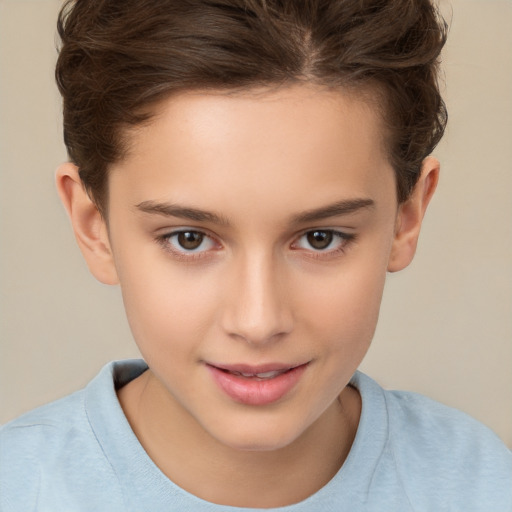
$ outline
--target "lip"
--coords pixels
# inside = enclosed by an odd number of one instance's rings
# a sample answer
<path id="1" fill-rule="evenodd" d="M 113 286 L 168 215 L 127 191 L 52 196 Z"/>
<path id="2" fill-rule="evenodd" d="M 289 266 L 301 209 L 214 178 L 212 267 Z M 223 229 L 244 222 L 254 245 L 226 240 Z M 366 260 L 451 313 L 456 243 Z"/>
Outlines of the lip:
<path id="1" fill-rule="evenodd" d="M 270 363 L 257 365 L 241 364 L 227 364 L 207 363 L 208 365 L 228 372 L 253 374 L 264 373 L 274 371 L 288 370 L 303 365 L 301 364 L 293 364 L 279 363 Z"/>
<path id="2" fill-rule="evenodd" d="M 258 365 L 237 364 L 233 365 L 206 363 L 206 366 L 218 387 L 227 395 L 236 402 L 248 405 L 257 406 L 267 405 L 279 400 L 291 392 L 300 380 L 309 364 L 309 363 L 294 365 L 289 365 L 281 363 L 273 363 Z M 273 377 L 261 379 L 255 375 L 269 372 L 282 372 Z M 250 378 L 241 374 L 252 374 Z"/>

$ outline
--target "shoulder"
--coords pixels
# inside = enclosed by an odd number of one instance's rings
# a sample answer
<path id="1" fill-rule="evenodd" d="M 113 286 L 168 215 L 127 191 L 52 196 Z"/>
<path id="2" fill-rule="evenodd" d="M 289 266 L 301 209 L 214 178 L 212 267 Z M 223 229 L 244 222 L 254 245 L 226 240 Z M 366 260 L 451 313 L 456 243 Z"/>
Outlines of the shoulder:
<path id="1" fill-rule="evenodd" d="M 57 401 L 36 409 L 0 427 L 0 510 L 35 510 L 43 504 L 53 504 L 55 510 L 79 510 L 92 504 L 91 488 L 108 486 L 110 498 L 117 496 L 117 479 L 99 441 L 91 420 L 91 414 L 107 423 L 109 417 L 115 415 L 116 398 L 114 385 L 113 365 L 107 365 L 85 388 Z"/>
<path id="2" fill-rule="evenodd" d="M 23 449 L 32 453 L 35 447 L 40 451 L 55 452 L 55 449 L 62 445 L 69 447 L 69 442 L 74 438 L 92 434 L 90 415 L 99 409 L 105 418 L 119 408 L 117 401 L 115 387 L 129 381 L 137 376 L 147 367 L 142 361 L 134 360 L 109 363 L 101 371 L 85 388 L 63 398 L 35 409 L 11 421 L 0 427 L 0 445 L 2 449 L 1 455 L 6 456 L 16 449 Z"/>
<path id="3" fill-rule="evenodd" d="M 362 398 L 362 413 L 353 451 L 365 460 L 364 467 L 359 467 L 359 473 L 364 472 L 369 460 L 373 461 L 369 476 L 371 495 L 376 504 L 383 502 L 383 496 L 399 497 L 406 505 L 406 509 L 417 511 L 512 512 L 512 453 L 492 431 L 466 414 L 415 393 L 385 390 L 369 377 L 357 371 L 351 383 L 359 390 Z"/>
<path id="4" fill-rule="evenodd" d="M 24 507 L 28 510 L 36 507 L 42 482 L 50 477 L 51 473 L 57 474 L 67 463 L 70 448 L 78 438 L 83 440 L 84 432 L 87 428 L 83 403 L 83 392 L 78 392 L 65 398 L 34 410 L 1 427 L 0 432 L 0 503 L 10 511 L 10 507 Z M 22 508 L 13 508 L 14 511 Z"/>
<path id="5" fill-rule="evenodd" d="M 470 416 L 456 409 L 447 406 L 417 393 L 401 391 L 384 391 L 383 392 L 388 412 L 390 431 L 393 434 L 399 431 L 408 439 L 416 441 L 415 447 L 423 446 L 427 448 L 445 447 L 450 446 L 451 451 L 464 451 L 470 448 L 475 458 L 475 448 L 482 445 L 486 447 L 485 452 L 504 455 L 505 460 L 509 459 L 510 452 L 494 432 Z"/>
<path id="6" fill-rule="evenodd" d="M 33 410 L 0 427 L 0 443 L 2 459 L 10 456 L 14 453 L 25 453 L 33 454 L 36 447 L 38 451 L 52 452 L 57 444 L 61 444 L 67 432 L 83 429 L 83 420 L 85 415 L 83 395 L 83 391 L 79 391 L 62 399 Z"/>
<path id="7" fill-rule="evenodd" d="M 456 497 L 460 506 L 466 506 L 465 510 L 512 511 L 512 453 L 492 431 L 463 412 L 446 406 L 416 393 L 395 391 L 384 391 L 389 427 L 388 443 L 402 482 L 408 494 L 427 503 L 435 497 L 449 496 Z"/>

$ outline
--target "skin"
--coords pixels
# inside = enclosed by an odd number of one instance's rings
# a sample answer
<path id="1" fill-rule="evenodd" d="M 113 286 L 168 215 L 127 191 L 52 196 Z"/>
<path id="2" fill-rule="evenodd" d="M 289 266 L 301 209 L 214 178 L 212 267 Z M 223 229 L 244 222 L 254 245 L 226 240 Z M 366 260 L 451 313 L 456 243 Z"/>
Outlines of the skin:
<path id="1" fill-rule="evenodd" d="M 153 122 L 131 133 L 131 150 L 125 159 L 112 167 L 109 178 L 108 226 L 83 189 L 75 166 L 66 163 L 57 171 L 58 190 L 71 218 L 78 242 L 92 273 L 103 283 L 120 284 L 128 318 L 135 340 L 150 369 L 117 393 L 132 428 L 149 455 L 170 479 L 198 497 L 224 505 L 252 507 L 276 507 L 298 502 L 324 486 L 344 463 L 357 429 L 361 406 L 359 392 L 347 385 L 369 347 L 376 326 L 386 273 L 404 268 L 413 258 L 423 216 L 438 181 L 439 163 L 431 157 L 425 160 L 418 184 L 407 202 L 397 205 L 394 174 L 384 148 L 381 122 L 376 111 L 359 99 L 340 91 L 304 85 L 232 94 L 196 92 L 183 93 L 163 101 Z M 278 401 L 263 405 L 242 404 L 225 394 L 213 380 L 208 364 L 274 364 L 307 366 L 296 385 Z M 365 205 L 312 218 L 303 214 L 335 204 L 362 199 Z M 183 248 L 175 230 L 204 233 L 203 240 L 194 253 Z M 312 247 L 311 232 L 316 230 L 326 237 L 339 232 L 325 248 Z M 214 213 L 218 218 L 184 218 L 183 207 Z M 170 212 L 169 204 L 183 208 Z"/>

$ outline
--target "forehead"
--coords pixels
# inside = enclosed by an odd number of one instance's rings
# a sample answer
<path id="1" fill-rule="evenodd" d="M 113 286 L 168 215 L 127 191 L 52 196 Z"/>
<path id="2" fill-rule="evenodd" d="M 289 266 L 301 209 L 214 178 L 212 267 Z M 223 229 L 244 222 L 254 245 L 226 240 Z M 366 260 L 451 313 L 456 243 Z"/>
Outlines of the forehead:
<path id="1" fill-rule="evenodd" d="M 135 203 L 147 200 L 167 200 L 169 195 L 179 194 L 187 200 L 199 193 L 210 194 L 215 191 L 216 197 L 228 200 L 234 195 L 246 195 L 283 201 L 285 195 L 297 197 L 307 192 L 309 197 L 331 195 L 336 199 L 345 193 L 363 197 L 376 193 L 393 178 L 384 148 L 384 132 L 380 116 L 370 103 L 344 91 L 302 85 L 271 90 L 263 89 L 232 93 L 198 91 L 182 93 L 167 99 L 159 104 L 150 123 L 131 132 L 128 156 L 124 160 L 113 166 L 110 179 L 112 192 L 122 189 L 123 194 L 130 194 Z M 394 183 L 387 192 L 394 193 Z"/>

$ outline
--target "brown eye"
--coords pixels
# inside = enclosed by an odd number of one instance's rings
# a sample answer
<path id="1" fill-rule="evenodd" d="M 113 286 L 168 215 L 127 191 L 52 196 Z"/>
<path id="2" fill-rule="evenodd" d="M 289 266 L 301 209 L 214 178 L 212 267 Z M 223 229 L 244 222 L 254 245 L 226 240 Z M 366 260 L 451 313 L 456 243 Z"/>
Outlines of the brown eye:
<path id="1" fill-rule="evenodd" d="M 188 250 L 194 250 L 199 248 L 203 242 L 204 236 L 202 233 L 194 231 L 184 231 L 177 234 L 177 241 L 181 248 Z"/>
<path id="2" fill-rule="evenodd" d="M 326 249 L 332 243 L 333 237 L 333 231 L 325 231 L 317 230 L 313 231 L 307 233 L 306 236 L 308 244 L 313 248 L 319 250 Z"/>
<path id="3" fill-rule="evenodd" d="M 303 234 L 291 244 L 291 248 L 295 250 L 304 250 L 311 255 L 315 255 L 315 257 L 329 257 L 338 254 L 344 253 L 344 249 L 356 238 L 355 234 L 343 232 L 333 229 L 313 229 L 302 233 Z"/>
<path id="4" fill-rule="evenodd" d="M 182 229 L 160 236 L 157 240 L 163 247 L 166 250 L 179 258 L 189 258 L 190 261 L 194 261 L 200 258 L 207 257 L 209 253 L 220 248 L 215 239 L 202 231 L 194 230 Z"/>

